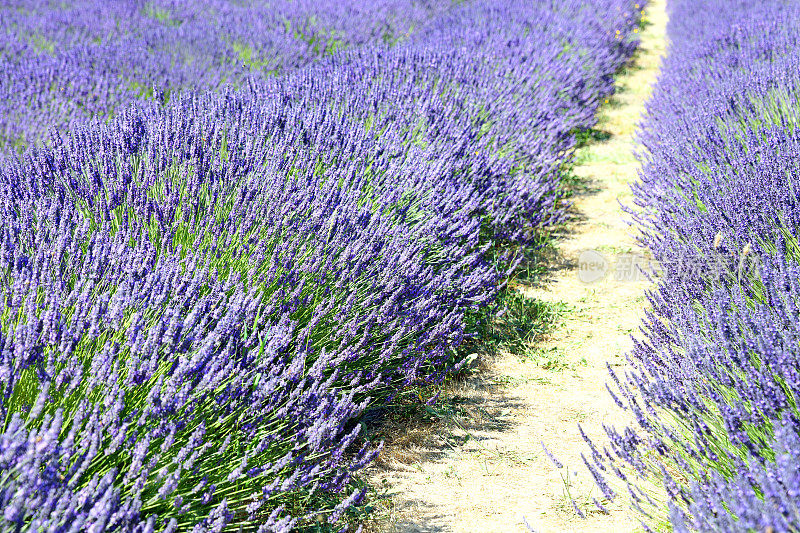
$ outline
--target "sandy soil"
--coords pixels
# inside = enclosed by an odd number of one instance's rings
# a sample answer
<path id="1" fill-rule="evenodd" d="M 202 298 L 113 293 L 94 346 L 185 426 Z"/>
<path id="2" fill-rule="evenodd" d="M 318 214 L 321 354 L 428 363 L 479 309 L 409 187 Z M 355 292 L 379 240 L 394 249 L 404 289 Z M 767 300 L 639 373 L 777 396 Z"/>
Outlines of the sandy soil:
<path id="1" fill-rule="evenodd" d="M 586 179 L 575 193 L 572 219 L 558 244 L 558 257 L 553 261 L 545 284 L 524 289 L 526 296 L 566 306 L 558 327 L 543 341 L 531 347 L 531 357 L 500 355 L 486 370 L 450 387 L 450 402 L 461 406 L 448 427 L 434 432 L 412 431 L 391 445 L 371 474 L 371 482 L 392 494 L 380 530 L 402 532 L 518 532 L 533 530 L 539 532 L 636 531 L 640 524 L 624 502 L 607 503 L 594 484 L 580 457 L 588 452 L 578 429 L 578 423 L 595 442 L 605 442 L 601 424 L 620 422 L 622 415 L 604 388 L 609 376 L 605 365 L 620 366 L 641 318 L 647 281 L 619 278 L 630 277 L 625 265 L 638 250 L 619 203 L 631 203 L 630 183 L 638 177 L 632 136 L 656 76 L 665 44 L 665 0 L 654 0 L 644 14 L 649 23 L 642 32 L 642 46 L 628 69 L 618 78 L 618 93 L 603 107 L 597 129 L 611 134 L 609 140 L 593 142 L 579 152 L 574 173 Z M 603 273 L 587 269 L 586 259 L 607 263 L 605 277 L 588 284 L 586 279 Z M 557 469 L 542 449 L 542 442 L 567 468 Z M 611 513 L 599 513 L 591 498 L 604 502 Z M 571 504 L 574 499 L 587 517 L 581 520 Z"/>

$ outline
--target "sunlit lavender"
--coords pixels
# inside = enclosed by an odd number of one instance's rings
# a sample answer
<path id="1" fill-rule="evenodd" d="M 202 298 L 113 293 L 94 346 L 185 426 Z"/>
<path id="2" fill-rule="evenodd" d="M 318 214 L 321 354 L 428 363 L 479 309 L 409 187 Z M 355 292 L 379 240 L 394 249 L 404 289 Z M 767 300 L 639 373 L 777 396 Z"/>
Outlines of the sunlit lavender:
<path id="1" fill-rule="evenodd" d="M 513 247 L 531 241 L 536 231 L 563 219 L 562 172 L 575 147 L 574 132 L 592 126 L 599 102 L 613 90 L 613 74 L 634 50 L 638 13 L 629 0 L 569 0 L 560 2 L 407 0 L 285 2 L 42 2 L 6 2 L 0 9 L 0 229 L 0 417 L 0 528 L 4 531 L 286 531 L 320 521 L 340 528 L 365 494 L 356 477 L 381 446 L 360 437 L 359 415 L 369 406 L 388 402 L 406 389 L 440 381 L 462 364 L 459 348 L 474 336 L 475 317 L 490 308 L 514 260 Z"/>
<path id="2" fill-rule="evenodd" d="M 646 525 L 655 529 L 669 523 L 673 531 L 797 531 L 800 526 L 800 412 L 797 405 L 800 392 L 800 248 L 797 237 L 800 226 L 800 199 L 797 184 L 800 173 L 800 69 L 800 3 L 793 1 L 676 0 L 670 3 L 669 48 L 641 133 L 644 166 L 632 210 L 645 233 L 642 240 L 665 269 L 649 299 L 652 306 L 643 330 L 646 336 L 638 342 L 630 358 L 632 369 L 619 376 L 615 395 L 638 422 L 630 428 L 608 428 L 610 447 L 602 455 L 598 450 L 592 463 L 596 473 L 626 483 Z M 668 501 L 654 500 L 643 477 L 660 484 Z M 688 262 L 705 268 L 680 268 Z"/>

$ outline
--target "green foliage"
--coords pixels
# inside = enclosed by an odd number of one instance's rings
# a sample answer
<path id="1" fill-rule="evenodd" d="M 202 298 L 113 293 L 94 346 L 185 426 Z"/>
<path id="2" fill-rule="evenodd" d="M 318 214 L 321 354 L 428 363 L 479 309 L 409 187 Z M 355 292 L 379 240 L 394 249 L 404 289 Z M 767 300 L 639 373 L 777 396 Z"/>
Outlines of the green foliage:
<path id="1" fill-rule="evenodd" d="M 292 32 L 294 37 L 306 43 L 313 55 L 320 56 L 328 56 L 333 54 L 346 46 L 346 40 L 344 34 L 336 30 L 319 27 L 316 17 L 310 16 L 304 24 L 300 25 L 292 30 L 290 21 L 284 18 L 284 25 L 287 32 Z"/>
<path id="2" fill-rule="evenodd" d="M 252 70 L 259 70 L 267 74 L 277 74 L 277 69 L 267 70 L 263 67 L 269 66 L 270 62 L 268 59 L 260 58 L 256 51 L 250 46 L 244 43 L 234 42 L 232 45 L 232 49 L 236 54 L 240 62 L 248 67 Z"/>
<path id="3" fill-rule="evenodd" d="M 584 129 L 576 129 L 571 132 L 574 137 L 576 142 L 576 148 L 582 148 L 594 142 L 603 142 L 608 140 L 612 137 L 611 133 L 593 128 L 588 128 Z"/>
<path id="4" fill-rule="evenodd" d="M 393 27 L 389 26 L 382 32 L 382 42 L 389 47 L 393 47 L 409 39 L 415 28 L 412 24 L 405 33 L 397 33 Z"/>
<path id="5" fill-rule="evenodd" d="M 172 18 L 172 14 L 168 9 L 160 7 L 151 2 L 147 2 L 143 9 L 145 15 L 158 21 L 165 25 L 172 27 L 177 27 L 181 25 L 181 21 L 176 19 Z"/>
<path id="6" fill-rule="evenodd" d="M 49 40 L 43 36 L 36 34 L 31 37 L 31 42 L 37 51 L 47 53 L 51 55 L 55 53 L 55 43 Z"/>
<path id="7" fill-rule="evenodd" d="M 470 317 L 470 329 L 477 332 L 475 344 L 469 343 L 462 350 L 479 347 L 483 351 L 494 352 L 504 350 L 516 355 L 526 354 L 531 344 L 539 340 L 547 333 L 564 310 L 563 306 L 527 297 L 515 289 L 506 288 L 499 294 L 494 314 L 489 310 L 478 311 Z"/>
<path id="8" fill-rule="evenodd" d="M 748 94 L 744 96 L 744 101 L 739 106 L 734 117 L 715 117 L 716 123 L 724 128 L 731 128 L 734 139 L 740 139 L 747 131 L 749 136 L 754 132 L 766 127 L 777 126 L 792 131 L 797 129 L 800 118 L 800 95 L 790 91 L 787 86 L 771 87 L 762 94 Z M 746 150 L 746 143 L 737 143 L 737 149 Z"/>
<path id="9" fill-rule="evenodd" d="M 157 100 L 160 104 L 165 105 L 168 103 L 172 92 L 168 89 L 162 92 L 157 92 L 155 87 L 146 85 L 140 82 L 131 79 L 127 84 L 127 88 L 135 94 L 137 98 L 140 98 L 146 100 Z"/>

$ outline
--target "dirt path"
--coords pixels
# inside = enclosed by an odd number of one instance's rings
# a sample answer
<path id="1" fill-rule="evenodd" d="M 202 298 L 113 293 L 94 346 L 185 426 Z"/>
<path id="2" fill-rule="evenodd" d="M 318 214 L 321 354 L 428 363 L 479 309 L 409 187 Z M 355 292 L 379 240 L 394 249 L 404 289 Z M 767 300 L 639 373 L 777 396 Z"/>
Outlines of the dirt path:
<path id="1" fill-rule="evenodd" d="M 452 404 L 462 406 L 446 435 L 411 434 L 405 447 L 393 446 L 371 478 L 392 493 L 387 521 L 379 529 L 401 532 L 510 532 L 534 530 L 541 533 L 561 531 L 637 531 L 638 522 L 622 503 L 608 505 L 592 482 L 579 456 L 587 450 L 577 428 L 579 422 L 590 436 L 604 443 L 601 424 L 617 421 L 621 415 L 604 387 L 608 378 L 606 364 L 619 365 L 632 344 L 628 336 L 639 326 L 647 282 L 631 279 L 627 266 L 637 249 L 617 202 L 630 203 L 629 184 L 638 176 L 632 136 L 655 78 L 664 49 L 665 0 L 654 0 L 644 13 L 650 24 L 642 31 L 642 46 L 631 67 L 618 80 L 618 92 L 602 110 L 598 130 L 611 134 L 609 139 L 590 144 L 579 152 L 575 173 L 586 180 L 575 196 L 574 218 L 558 246 L 560 255 L 549 272 L 550 280 L 540 287 L 524 289 L 527 296 L 565 306 L 561 324 L 547 340 L 532 347 L 531 357 L 500 356 L 490 368 L 448 391 Z M 569 468 L 558 470 L 543 451 L 541 441 Z M 601 272 L 586 266 L 587 261 L 606 264 L 605 278 L 586 283 Z M 601 514 L 592 503 L 592 497 L 607 504 L 610 514 Z M 570 501 L 575 500 L 588 518 L 579 519 Z"/>

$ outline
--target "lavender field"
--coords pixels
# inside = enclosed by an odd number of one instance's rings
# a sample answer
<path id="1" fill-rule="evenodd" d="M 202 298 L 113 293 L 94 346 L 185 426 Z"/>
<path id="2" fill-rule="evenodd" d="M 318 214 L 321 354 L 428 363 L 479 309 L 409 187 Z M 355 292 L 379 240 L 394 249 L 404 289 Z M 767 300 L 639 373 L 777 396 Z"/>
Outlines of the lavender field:
<path id="1" fill-rule="evenodd" d="M 800 135 L 800 0 L 667 0 L 666 56 L 638 123 L 614 126 L 603 113 L 626 98 L 618 76 L 638 68 L 646 2 L 630 0 L 0 0 L 0 532 L 98 532 L 324 532 L 360 530 L 376 513 L 368 473 L 383 450 L 380 427 L 397 407 L 436 408 L 437 394 L 484 351 L 493 330 L 531 327 L 521 319 L 546 307 L 517 290 L 523 276 L 542 271 L 554 228 L 611 248 L 624 242 L 607 221 L 624 209 L 637 245 L 657 266 L 646 299 L 622 283 L 590 286 L 562 277 L 558 302 L 602 295 L 580 315 L 590 348 L 567 345 L 606 376 L 618 418 L 573 421 L 584 465 L 579 464 L 561 427 L 543 434 L 563 413 L 529 413 L 524 439 L 560 471 L 586 466 L 595 492 L 583 499 L 566 491 L 569 520 L 585 519 L 586 527 L 545 517 L 540 463 L 519 456 L 501 476 L 508 486 L 481 485 L 488 508 L 528 493 L 533 511 L 519 523 L 598 531 L 592 519 L 618 513 L 621 500 L 644 531 L 800 533 Z M 579 379 L 602 380 L 554 358 L 523 375 L 542 412 L 592 402 Z M 595 160 L 596 203 L 580 198 L 579 166 L 586 163 L 585 144 L 635 129 L 635 159 L 614 163 L 631 181 L 596 178 L 609 164 Z M 638 319 L 624 363 L 612 363 L 610 322 Z M 459 493 L 439 490 L 439 500 L 461 513 L 477 495 L 470 484 Z M 614 202 L 614 211 L 587 214 L 582 231 L 575 210 Z M 493 518 L 467 516 L 462 521 L 486 529 Z M 558 393 L 545 390 L 553 375 L 562 382 Z"/>
<path id="2" fill-rule="evenodd" d="M 329 1 L 94 1 L 6 0 L 0 3 L 0 497 L 1 531 L 334 531 L 357 525 L 366 488 L 359 474 L 381 447 L 361 434 L 363 414 L 444 379 L 459 367 L 495 309 L 520 248 L 535 242 L 539 231 L 564 219 L 564 170 L 573 156 L 577 133 L 593 126 L 598 105 L 613 91 L 613 75 L 636 49 L 640 6 L 628 0 L 466 1 L 437 0 Z M 755 125 L 730 119 L 743 133 Z M 771 303 L 768 283 L 759 298 Z"/>
<path id="3" fill-rule="evenodd" d="M 628 427 L 607 428 L 610 444 L 607 449 L 592 448 L 594 473 L 608 498 L 628 491 L 648 528 L 678 531 L 741 532 L 800 532 L 800 353 L 799 262 L 800 200 L 797 181 L 800 176 L 800 1 L 674 0 L 669 2 L 669 48 L 640 133 L 644 167 L 634 191 L 636 205 L 630 208 L 643 231 L 642 243 L 663 266 L 640 339 L 629 359 L 630 368 L 620 375 L 615 391 L 618 402 L 636 421 Z M 666 500 L 652 497 L 644 480 L 655 480 L 663 487 Z"/>

